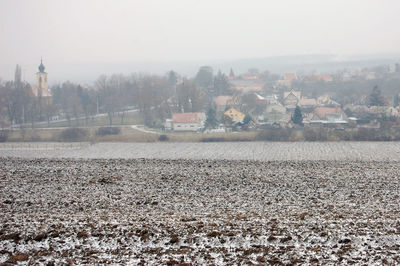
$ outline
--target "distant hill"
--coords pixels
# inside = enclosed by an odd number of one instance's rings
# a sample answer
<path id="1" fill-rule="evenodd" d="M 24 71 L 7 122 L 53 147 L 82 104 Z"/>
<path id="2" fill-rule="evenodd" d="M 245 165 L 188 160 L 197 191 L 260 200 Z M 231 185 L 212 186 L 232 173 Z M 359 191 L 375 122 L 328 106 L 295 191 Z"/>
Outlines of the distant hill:
<path id="1" fill-rule="evenodd" d="M 333 72 L 344 69 L 357 69 L 382 65 L 393 65 L 397 62 L 400 62 L 400 55 L 368 55 L 342 56 L 327 54 L 313 54 L 309 55 L 299 55 L 281 56 L 258 58 L 247 58 L 232 60 L 199 61 L 187 62 L 111 62 L 107 63 L 97 62 L 73 63 L 75 64 L 52 62 L 50 58 L 45 61 L 47 70 L 49 74 L 49 80 L 51 84 L 68 80 L 75 82 L 92 83 L 102 74 L 110 75 L 114 73 L 130 74 L 136 72 L 159 74 L 164 75 L 168 70 L 173 70 L 184 76 L 191 77 L 196 74 L 200 66 L 209 65 L 213 67 L 215 74 L 219 69 L 228 75 L 231 67 L 236 74 L 246 73 L 250 68 L 256 68 L 262 71 L 267 70 L 273 73 L 281 74 L 287 72 L 296 72 L 300 71 L 304 73 L 315 71 L 322 73 Z M 0 65 L 0 77 L 6 80 L 13 79 L 15 65 Z M 26 65 L 22 64 L 25 70 L 24 74 L 27 81 L 34 82 L 34 74 L 37 70 L 37 63 L 31 63 Z"/>
<path id="2" fill-rule="evenodd" d="M 253 58 L 236 60 L 212 65 L 215 69 L 219 69 L 228 74 L 231 67 L 235 73 L 244 73 L 250 68 L 257 68 L 261 71 L 267 70 L 274 73 L 278 73 L 302 71 L 307 72 L 313 71 L 324 72 L 332 72 L 343 69 L 356 69 L 384 65 L 392 65 L 400 61 L 400 55 L 362 56 L 352 56 L 346 57 L 334 55 L 305 55 L 285 56 L 262 58 Z"/>

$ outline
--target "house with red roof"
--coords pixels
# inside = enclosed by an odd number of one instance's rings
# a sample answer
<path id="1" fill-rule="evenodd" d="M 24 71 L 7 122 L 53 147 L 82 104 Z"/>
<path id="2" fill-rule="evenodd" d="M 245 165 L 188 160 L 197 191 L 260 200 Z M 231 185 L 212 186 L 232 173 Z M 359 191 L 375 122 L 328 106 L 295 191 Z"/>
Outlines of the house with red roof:
<path id="1" fill-rule="evenodd" d="M 285 73 L 284 76 L 284 80 L 292 81 L 293 80 L 297 80 L 298 78 L 297 79 L 297 74 L 295 73 Z"/>
<path id="2" fill-rule="evenodd" d="M 348 124 L 346 116 L 340 107 L 316 107 L 306 120 L 308 122 L 313 124 L 317 123 L 324 124 Z"/>
<path id="3" fill-rule="evenodd" d="M 331 107 L 316 107 L 314 111 L 314 116 L 319 119 L 321 120 L 324 119 L 328 119 L 329 117 L 329 115 L 338 115 L 342 114 L 342 109 L 338 107 L 339 108 Z"/>
<path id="4" fill-rule="evenodd" d="M 298 80 L 297 74 L 295 73 L 285 73 L 283 77 L 284 78 L 277 81 L 277 85 L 289 88 L 292 88 L 292 85 L 293 81 Z"/>
<path id="5" fill-rule="evenodd" d="M 205 113 L 174 113 L 172 117 L 172 127 L 173 131 L 194 131 L 194 132 L 202 130 L 204 128 L 204 124 L 206 119 L 206 117 Z"/>
<path id="6" fill-rule="evenodd" d="M 264 84 L 257 78 L 248 77 L 244 77 L 246 78 L 237 79 L 230 82 L 232 86 L 231 87 L 232 91 L 244 94 L 252 92 L 262 92 Z"/>
<path id="7" fill-rule="evenodd" d="M 332 82 L 333 81 L 333 77 L 331 75 L 327 75 L 328 74 L 324 75 L 318 75 L 317 79 L 320 81 L 328 82 Z"/>

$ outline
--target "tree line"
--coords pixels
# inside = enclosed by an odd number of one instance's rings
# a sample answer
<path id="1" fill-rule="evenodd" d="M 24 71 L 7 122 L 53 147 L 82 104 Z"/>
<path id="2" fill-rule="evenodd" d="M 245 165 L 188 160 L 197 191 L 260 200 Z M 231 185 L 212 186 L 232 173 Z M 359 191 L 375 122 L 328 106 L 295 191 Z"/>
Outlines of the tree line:
<path id="1" fill-rule="evenodd" d="M 41 95 L 35 97 L 32 93 L 32 85 L 21 80 L 21 68 L 17 64 L 14 80 L 8 81 L 0 80 L 0 115 L 1 127 L 12 125 L 27 126 L 27 123 L 33 128 L 37 122 L 49 122 L 56 117 L 66 119 L 71 127 L 79 124 L 79 120 L 82 125 L 88 125 L 89 120 L 97 114 L 106 114 L 110 125 L 117 124 L 124 124 L 127 111 L 137 109 L 145 125 L 153 127 L 161 127 L 167 117 L 171 117 L 172 113 L 183 112 L 199 112 L 205 110 L 212 105 L 212 96 L 228 93 L 229 84 L 225 75 L 220 72 L 214 75 L 212 68 L 207 66 L 201 67 L 195 77 L 191 78 L 182 77 L 174 71 L 170 71 L 164 75 L 157 75 L 134 73 L 129 75 L 115 74 L 109 76 L 101 75 L 92 85 L 88 86 L 68 81 L 51 86 L 50 91 L 52 96 L 50 101 Z"/>
<path id="2" fill-rule="evenodd" d="M 173 113 L 186 112 L 207 112 L 207 125 L 214 127 L 220 122 L 215 120 L 215 112 L 213 98 L 219 95 L 231 95 L 236 93 L 230 89 L 231 85 L 226 75 L 219 70 L 216 74 L 210 66 L 201 66 L 196 75 L 191 78 L 183 77 L 174 71 L 170 71 L 163 75 L 156 75 L 136 73 L 128 75 L 117 74 L 109 75 L 102 75 L 92 84 L 88 86 L 68 81 L 50 87 L 52 97 L 50 101 L 41 95 L 34 97 L 32 93 L 33 86 L 21 80 L 21 66 L 16 66 L 14 80 L 5 81 L 0 79 L 0 129 L 12 125 L 35 127 L 36 122 L 46 122 L 50 124 L 51 120 L 57 118 L 66 119 L 69 126 L 87 126 L 96 114 L 106 114 L 109 125 L 126 123 L 127 111 L 137 109 L 144 124 L 151 127 L 162 127 L 165 119 L 171 117 Z M 327 94 L 341 104 L 369 102 L 369 105 L 387 105 L 392 98 L 394 106 L 398 106 L 399 100 L 399 94 L 400 66 L 396 66 L 396 72 L 387 77 L 373 80 L 358 80 L 308 83 L 300 80 L 294 82 L 293 87 L 301 90 L 303 94 L 309 97 L 316 97 Z M 256 69 L 251 69 L 244 75 L 258 76 L 263 83 L 266 93 L 275 93 L 274 85 L 279 76 L 266 71 L 260 72 Z M 246 95 L 241 95 L 241 111 L 247 114 L 246 104 L 247 100 Z M 366 94 L 374 87 L 372 95 Z M 229 75 L 235 76 L 232 69 Z M 364 100 L 363 95 L 369 97 Z M 295 120 L 299 117 L 296 113 Z"/>

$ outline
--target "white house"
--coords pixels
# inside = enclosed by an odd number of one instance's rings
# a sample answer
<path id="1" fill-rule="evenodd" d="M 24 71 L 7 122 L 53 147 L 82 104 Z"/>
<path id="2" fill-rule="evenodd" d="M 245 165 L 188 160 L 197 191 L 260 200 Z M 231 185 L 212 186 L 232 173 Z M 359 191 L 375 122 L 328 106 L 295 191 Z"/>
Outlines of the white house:
<path id="1" fill-rule="evenodd" d="M 199 131 L 203 129 L 205 123 L 206 117 L 205 113 L 174 113 L 172 117 L 172 127 L 174 131 Z"/>

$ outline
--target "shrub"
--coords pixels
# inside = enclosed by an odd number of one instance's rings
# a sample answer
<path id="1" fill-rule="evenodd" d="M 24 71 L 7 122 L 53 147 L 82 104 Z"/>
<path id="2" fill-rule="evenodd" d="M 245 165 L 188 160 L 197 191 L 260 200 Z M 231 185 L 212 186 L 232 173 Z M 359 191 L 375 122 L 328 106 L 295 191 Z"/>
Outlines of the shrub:
<path id="1" fill-rule="evenodd" d="M 351 140 L 351 133 L 343 129 L 334 129 L 330 135 L 329 140 L 340 141 L 347 141 Z"/>
<path id="2" fill-rule="evenodd" d="M 101 136 L 112 135 L 116 135 L 120 134 L 121 130 L 119 127 L 101 127 L 96 131 L 96 135 Z"/>
<path id="3" fill-rule="evenodd" d="M 66 142 L 72 141 L 70 142 L 77 141 L 85 141 L 87 138 L 89 134 L 88 130 L 81 128 L 67 128 L 60 133 L 59 140 L 62 141 L 68 141 Z"/>
<path id="4" fill-rule="evenodd" d="M 304 139 L 304 129 L 302 128 L 298 129 L 293 129 L 289 131 L 289 141 L 303 141 Z"/>
<path id="5" fill-rule="evenodd" d="M 204 142 L 222 142 L 227 141 L 222 137 L 204 137 L 206 138 L 201 138 L 201 140 L 199 141 Z"/>
<path id="6" fill-rule="evenodd" d="M 319 139 L 319 132 L 318 132 L 315 130 L 311 128 L 305 128 L 304 131 L 304 137 L 306 141 L 318 141 Z"/>
<path id="7" fill-rule="evenodd" d="M 267 141 L 288 141 L 289 139 L 290 134 L 289 130 L 288 130 L 284 128 L 272 128 L 270 129 L 266 129 L 259 132 L 256 137 L 256 140 Z"/>
<path id="8" fill-rule="evenodd" d="M 358 129 L 353 135 L 353 140 L 358 141 L 365 141 L 372 140 L 372 137 L 371 130 L 367 128 L 358 128 Z"/>
<path id="9" fill-rule="evenodd" d="M 158 139 L 160 141 L 167 141 L 168 140 L 168 136 L 164 134 L 162 135 L 160 135 Z"/>

